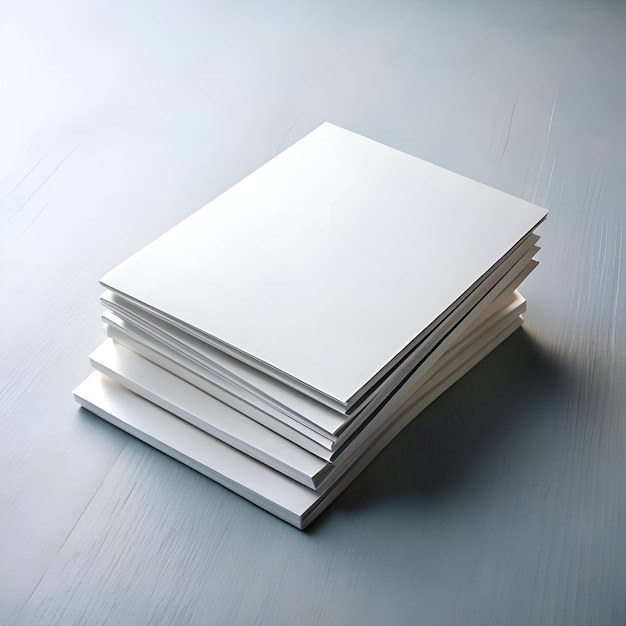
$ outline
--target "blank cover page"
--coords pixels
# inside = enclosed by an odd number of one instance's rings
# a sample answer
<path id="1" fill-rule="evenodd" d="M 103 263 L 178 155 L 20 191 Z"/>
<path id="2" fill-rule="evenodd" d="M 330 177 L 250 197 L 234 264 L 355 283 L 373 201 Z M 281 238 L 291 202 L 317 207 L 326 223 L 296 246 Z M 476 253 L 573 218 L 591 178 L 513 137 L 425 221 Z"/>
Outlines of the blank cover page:
<path id="1" fill-rule="evenodd" d="M 358 398 L 358 392 L 547 215 L 544 209 L 333 125 L 324 124 L 107 274 L 101 281 L 104 285 L 198 329 L 226 349 L 233 348 L 243 356 L 346 405 Z"/>

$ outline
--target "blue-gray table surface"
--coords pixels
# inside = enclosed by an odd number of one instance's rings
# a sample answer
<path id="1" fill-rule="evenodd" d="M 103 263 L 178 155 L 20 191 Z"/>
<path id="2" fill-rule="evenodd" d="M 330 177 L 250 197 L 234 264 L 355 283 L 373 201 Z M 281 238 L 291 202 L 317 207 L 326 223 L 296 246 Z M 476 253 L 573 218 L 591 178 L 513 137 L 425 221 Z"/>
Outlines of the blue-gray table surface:
<path id="1" fill-rule="evenodd" d="M 0 624 L 518 624 L 626 624 L 626 264 L 624 258 L 626 175 L 626 3 L 619 1 L 268 2 L 6 1 L 0 3 Z M 541 232 L 540 266 L 522 288 L 529 304 L 526 325 L 417 418 L 306 533 L 298 531 L 76 406 L 70 392 L 90 372 L 87 355 L 102 339 L 98 279 L 103 273 L 325 120 L 332 122 L 544 206 L 551 212 Z"/>

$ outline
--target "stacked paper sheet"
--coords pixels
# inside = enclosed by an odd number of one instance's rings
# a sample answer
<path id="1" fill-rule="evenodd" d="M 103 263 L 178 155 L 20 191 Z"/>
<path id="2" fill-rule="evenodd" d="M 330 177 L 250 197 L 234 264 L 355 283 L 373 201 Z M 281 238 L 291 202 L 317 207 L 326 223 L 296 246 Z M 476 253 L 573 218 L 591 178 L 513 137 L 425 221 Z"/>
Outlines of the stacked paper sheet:
<path id="1" fill-rule="evenodd" d="M 299 528 L 307 526 L 409 421 L 520 325 L 526 302 L 515 289 L 535 267 L 538 237 L 532 232 L 547 214 L 542 208 L 326 123 L 104 276 L 104 327 L 108 339 L 89 357 L 96 372 L 74 391 L 79 402 L 97 414 L 224 485 Z"/>

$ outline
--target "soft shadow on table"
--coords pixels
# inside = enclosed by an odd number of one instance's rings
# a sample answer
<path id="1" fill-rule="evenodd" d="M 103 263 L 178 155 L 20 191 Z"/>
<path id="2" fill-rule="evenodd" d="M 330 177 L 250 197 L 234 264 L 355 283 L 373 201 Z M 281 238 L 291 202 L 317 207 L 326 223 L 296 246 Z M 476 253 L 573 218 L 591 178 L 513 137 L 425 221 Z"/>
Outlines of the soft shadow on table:
<path id="1" fill-rule="evenodd" d="M 549 418 L 550 406 L 574 375 L 553 359 L 521 328 L 447 391 L 401 432 L 309 529 L 313 533 L 333 516 L 333 511 L 365 509 L 382 502 L 399 499 L 420 501 L 426 506 L 429 499 L 456 488 L 460 480 L 477 464 L 483 462 L 485 455 L 510 428 L 531 428 L 533 421 Z"/>

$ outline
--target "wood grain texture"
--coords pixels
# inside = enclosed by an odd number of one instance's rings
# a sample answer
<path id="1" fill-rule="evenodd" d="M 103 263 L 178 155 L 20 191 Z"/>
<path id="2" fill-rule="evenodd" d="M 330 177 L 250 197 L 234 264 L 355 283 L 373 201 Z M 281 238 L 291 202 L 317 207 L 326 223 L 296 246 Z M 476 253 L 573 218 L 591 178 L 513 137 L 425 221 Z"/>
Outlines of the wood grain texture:
<path id="1" fill-rule="evenodd" d="M 145 2 L 3 2 L 0 27 L 0 624 L 513 624 L 626 624 L 626 165 L 625 4 L 618 2 L 438 2 L 196 3 L 186 0 L 166 6 Z M 87 355 L 101 340 L 97 279 L 123 259 L 326 119 L 549 208 L 551 214 L 542 229 L 541 264 L 521 290 L 528 301 L 527 324 L 412 423 L 306 533 L 299 532 L 75 406 L 70 391 L 89 371 Z"/>

